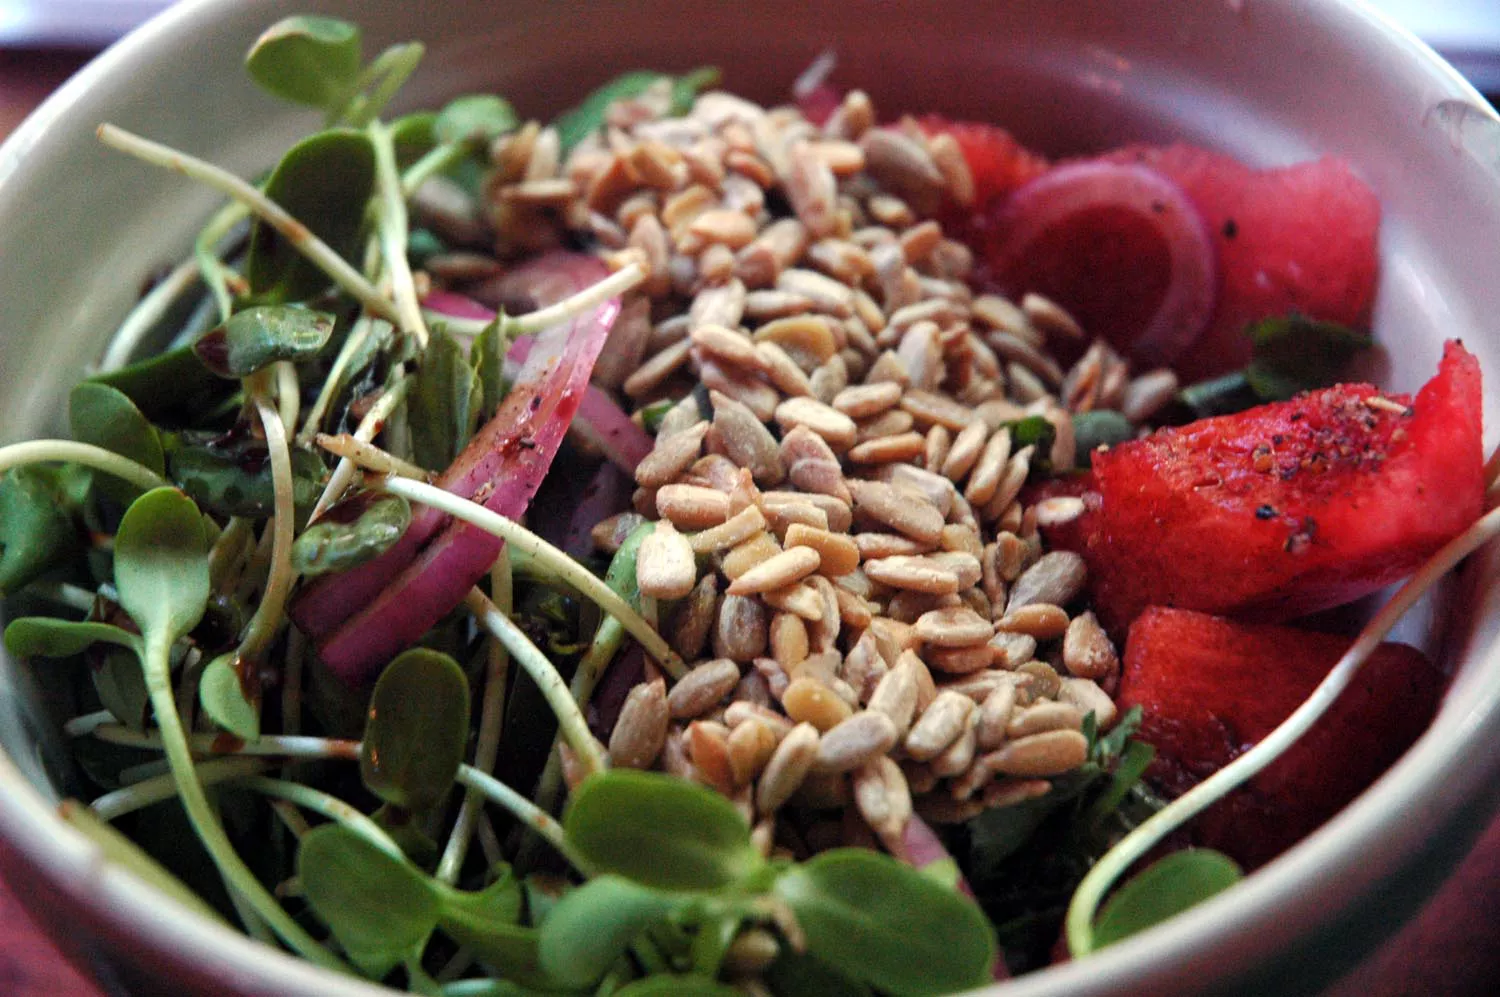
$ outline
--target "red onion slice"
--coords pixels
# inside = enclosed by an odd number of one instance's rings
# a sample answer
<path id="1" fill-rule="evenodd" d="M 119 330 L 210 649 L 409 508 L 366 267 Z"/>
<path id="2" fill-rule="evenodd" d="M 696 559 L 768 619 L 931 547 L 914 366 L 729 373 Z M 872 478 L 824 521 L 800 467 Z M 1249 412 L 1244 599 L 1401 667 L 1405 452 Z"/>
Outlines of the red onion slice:
<path id="1" fill-rule="evenodd" d="M 1147 280 L 1133 281 L 1132 266 L 1147 270 L 1152 251 L 1165 250 L 1165 273 L 1157 304 L 1137 327 L 1111 337 L 1127 354 L 1146 364 L 1168 364 L 1204 331 L 1213 313 L 1217 296 L 1217 266 L 1212 241 L 1201 215 L 1179 186 L 1148 167 L 1089 160 L 1056 167 L 1015 191 L 995 220 L 996 241 L 990 255 L 997 278 L 1012 292 L 1049 289 L 1036 286 L 1037 278 L 1049 275 L 1088 298 L 1101 286 L 1115 293 L 1122 310 L 1140 306 L 1140 295 L 1150 293 Z M 1117 273 L 1079 272 L 1080 260 L 1101 250 L 1119 264 Z M 1078 308 L 1066 292 L 1051 291 L 1062 306 Z M 1128 242 L 1144 237 L 1149 244 L 1137 255 Z"/>

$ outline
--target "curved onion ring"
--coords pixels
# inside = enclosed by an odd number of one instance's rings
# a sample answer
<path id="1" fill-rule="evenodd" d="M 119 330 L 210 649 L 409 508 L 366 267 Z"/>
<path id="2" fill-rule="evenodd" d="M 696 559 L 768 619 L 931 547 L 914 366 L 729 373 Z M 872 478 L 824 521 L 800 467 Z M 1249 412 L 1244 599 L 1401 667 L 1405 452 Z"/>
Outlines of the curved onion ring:
<path id="1" fill-rule="evenodd" d="M 1169 363 L 1203 332 L 1213 314 L 1217 296 L 1217 265 L 1211 237 L 1199 212 L 1179 186 L 1147 166 L 1089 161 L 1058 166 L 1016 190 L 996 220 L 996 230 L 1003 234 L 992 255 L 996 273 L 1003 276 L 1012 264 L 1024 258 L 1030 246 L 1041 236 L 1081 212 L 1109 208 L 1123 209 L 1152 222 L 1165 243 L 1169 254 L 1168 283 L 1157 309 L 1127 350 L 1132 357 L 1150 365 Z"/>

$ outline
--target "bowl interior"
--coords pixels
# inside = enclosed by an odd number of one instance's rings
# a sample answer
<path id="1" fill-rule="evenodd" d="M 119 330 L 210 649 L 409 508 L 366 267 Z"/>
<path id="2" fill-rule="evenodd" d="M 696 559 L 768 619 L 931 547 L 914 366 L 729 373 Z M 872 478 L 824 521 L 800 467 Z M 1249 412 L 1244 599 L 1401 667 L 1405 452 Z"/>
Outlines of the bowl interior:
<path id="1" fill-rule="evenodd" d="M 369 52 L 391 41 L 421 38 L 430 54 L 401 102 L 419 107 L 465 91 L 493 90 L 510 96 L 524 114 L 545 117 L 620 69 L 721 65 L 730 88 L 766 102 L 783 100 L 793 76 L 826 47 L 839 53 L 838 81 L 868 89 L 882 113 L 930 110 L 997 122 L 1054 155 L 1085 152 L 1128 141 L 1184 139 L 1270 166 L 1324 153 L 1346 157 L 1383 200 L 1382 279 L 1374 323 L 1384 351 L 1368 373 L 1405 391 L 1431 376 L 1445 338 L 1462 337 L 1492 377 L 1500 370 L 1500 333 L 1484 321 L 1500 311 L 1493 247 L 1500 245 L 1500 127 L 1471 91 L 1419 44 L 1364 9 L 1338 2 L 1197 3 L 1190 0 L 1123 0 L 1107 4 L 1020 0 L 926 5 L 761 3 L 683 8 L 663 0 L 586 7 L 537 1 L 450 0 L 438 19 L 423 5 L 392 1 L 207 0 L 179 7 L 100 59 L 0 150 L 0 350 L 0 442 L 60 432 L 65 392 L 100 351 L 147 276 L 179 259 L 216 200 L 200 188 L 107 151 L 92 138 L 97 123 L 110 120 L 251 176 L 318 120 L 255 92 L 239 68 L 240 55 L 261 28 L 281 16 L 311 8 L 362 22 Z M 1295 934 L 1325 924 L 1431 846 L 1398 818 L 1414 806 L 1445 818 L 1473 799 L 1500 762 L 1500 750 L 1480 735 L 1500 700 L 1500 658 L 1496 658 L 1495 559 L 1487 556 L 1403 627 L 1402 636 L 1437 651 L 1460 673 L 1437 726 L 1395 771 L 1325 830 L 1210 908 L 1080 966 L 1049 971 L 1017 984 L 1017 993 L 1187 992 L 1265 962 Z M 0 804 L 0 829 L 53 878 L 64 896 L 109 918 L 127 910 L 166 910 L 158 924 L 141 928 L 146 948 L 178 946 L 181 960 L 220 958 L 267 992 L 299 992 L 311 971 L 188 920 L 174 907 L 123 882 L 101 901 L 75 867 L 88 850 L 58 827 L 9 764 L 21 765 L 34 788 L 50 796 L 67 765 L 38 763 L 69 703 L 43 700 L 13 661 L 0 665 Z M 1495 440 L 1500 391 L 1486 400 L 1487 441 Z M 370 991 L 324 980 L 322 993 Z"/>

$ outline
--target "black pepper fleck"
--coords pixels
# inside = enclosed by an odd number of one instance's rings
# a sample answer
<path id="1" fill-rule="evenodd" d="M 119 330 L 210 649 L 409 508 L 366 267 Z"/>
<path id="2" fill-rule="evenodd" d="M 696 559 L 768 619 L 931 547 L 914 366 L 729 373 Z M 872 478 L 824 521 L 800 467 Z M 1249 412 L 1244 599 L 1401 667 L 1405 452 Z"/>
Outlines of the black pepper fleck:
<path id="1" fill-rule="evenodd" d="M 1237 222 L 1231 218 L 1225 221 L 1222 227 L 1222 233 L 1225 239 L 1232 239 L 1237 238 L 1238 228 Z"/>

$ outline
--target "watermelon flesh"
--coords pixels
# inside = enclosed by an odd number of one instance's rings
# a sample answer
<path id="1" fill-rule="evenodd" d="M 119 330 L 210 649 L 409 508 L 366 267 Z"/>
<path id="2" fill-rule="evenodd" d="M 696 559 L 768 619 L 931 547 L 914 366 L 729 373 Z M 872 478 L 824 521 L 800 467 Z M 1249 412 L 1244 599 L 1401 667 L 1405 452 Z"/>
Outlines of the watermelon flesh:
<path id="1" fill-rule="evenodd" d="M 1305 394 L 1292 400 L 1163 430 L 1094 455 L 1090 474 L 1071 483 L 1070 491 L 1083 495 L 1087 511 L 1072 522 L 1045 531 L 1051 547 L 1075 550 L 1088 561 L 1096 611 L 1108 627 L 1119 633 L 1149 605 L 1170 606 L 1269 621 L 1283 621 L 1353 600 L 1405 577 L 1481 514 L 1484 495 L 1480 379 L 1478 361 L 1457 342 L 1448 343 L 1438 373 L 1416 396 L 1384 395 L 1370 385 L 1348 384 Z"/>
<path id="2" fill-rule="evenodd" d="M 1151 607 L 1130 626 L 1119 692 L 1119 707 L 1141 706 L 1144 714 L 1139 736 L 1158 750 L 1146 778 L 1168 797 L 1178 796 L 1259 742 L 1303 702 L 1347 649 L 1347 638 L 1273 625 L 1242 623 L 1194 612 Z M 1260 866 L 1326 821 L 1364 790 L 1416 740 L 1435 714 L 1446 679 L 1420 652 L 1404 644 L 1381 644 L 1343 694 L 1301 739 L 1254 779 L 1198 816 L 1188 832 L 1194 844 L 1221 849 L 1249 868 Z"/>

